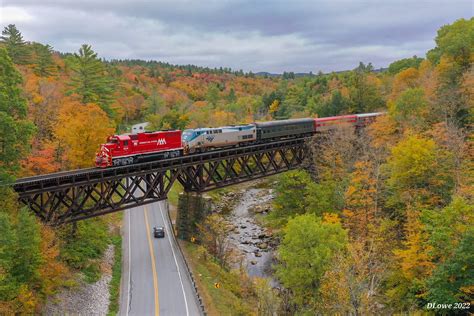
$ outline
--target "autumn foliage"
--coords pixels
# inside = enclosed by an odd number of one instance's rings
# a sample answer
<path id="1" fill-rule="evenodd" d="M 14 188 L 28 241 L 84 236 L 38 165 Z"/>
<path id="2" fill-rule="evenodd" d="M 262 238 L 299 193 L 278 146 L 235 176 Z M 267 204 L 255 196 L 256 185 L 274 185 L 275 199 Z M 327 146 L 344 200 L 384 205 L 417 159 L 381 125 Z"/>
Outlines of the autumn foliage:
<path id="1" fill-rule="evenodd" d="M 151 129 L 188 128 L 246 123 L 261 120 L 324 116 L 381 111 L 387 113 L 365 130 L 340 129 L 329 135 L 318 135 L 311 144 L 313 155 L 310 172 L 299 170 L 282 176 L 276 188 L 275 210 L 269 217 L 270 224 L 283 233 L 277 275 L 289 298 L 283 313 L 332 314 L 390 314 L 422 310 L 429 301 L 472 302 L 474 298 L 473 257 L 473 208 L 472 134 L 474 95 L 474 21 L 471 17 L 441 27 L 435 39 L 436 45 L 424 58 L 414 57 L 392 62 L 387 71 L 376 71 L 371 64 L 361 63 L 352 70 L 336 73 L 299 76 L 291 72 L 278 76 L 257 75 L 224 68 L 214 69 L 137 60 L 103 61 L 90 45 L 82 45 L 75 54 L 60 54 L 47 45 L 27 42 L 13 24 L 4 28 L 0 43 L 0 181 L 11 181 L 15 178 L 78 168 L 92 167 L 96 151 L 110 134 L 128 132 L 132 124 L 147 121 Z M 43 226 L 25 210 L 20 210 L 12 191 L 0 189 L 3 199 L 0 204 L 0 314 L 37 314 L 45 298 L 55 292 L 72 269 L 83 270 L 94 279 L 97 275 L 93 263 L 106 247 L 108 240 L 104 223 L 91 221 L 80 224 L 76 238 L 60 233 L 57 237 L 51 229 Z M 217 234 L 206 237 L 216 256 L 225 263 L 219 220 L 202 227 Z M 90 245 L 94 256 L 78 256 L 78 249 Z"/>

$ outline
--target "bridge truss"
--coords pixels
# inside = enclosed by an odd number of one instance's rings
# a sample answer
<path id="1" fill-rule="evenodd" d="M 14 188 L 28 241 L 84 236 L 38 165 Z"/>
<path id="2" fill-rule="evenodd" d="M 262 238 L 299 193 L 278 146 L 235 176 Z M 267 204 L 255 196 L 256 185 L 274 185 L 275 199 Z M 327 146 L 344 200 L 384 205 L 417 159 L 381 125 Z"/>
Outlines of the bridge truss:
<path id="1" fill-rule="evenodd" d="M 189 192 L 203 192 L 272 175 L 300 167 L 310 153 L 306 143 L 307 137 L 241 147 L 224 149 L 198 154 L 125 166 L 104 169 L 92 168 L 19 179 L 13 186 L 19 195 L 19 200 L 26 205 L 43 221 L 52 225 L 59 225 L 105 214 L 166 199 L 173 184 L 177 181 Z"/>

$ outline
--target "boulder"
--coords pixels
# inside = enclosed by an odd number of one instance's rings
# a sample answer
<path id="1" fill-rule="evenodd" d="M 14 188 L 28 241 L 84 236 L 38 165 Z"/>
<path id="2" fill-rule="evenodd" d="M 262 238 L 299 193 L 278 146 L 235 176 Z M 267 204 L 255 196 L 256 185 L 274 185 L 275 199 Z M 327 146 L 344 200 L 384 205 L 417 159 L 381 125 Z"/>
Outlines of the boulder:
<path id="1" fill-rule="evenodd" d="M 268 244 L 265 242 L 261 242 L 263 243 L 259 243 L 258 246 L 257 244 L 258 248 L 262 249 L 266 249 L 268 248 Z"/>

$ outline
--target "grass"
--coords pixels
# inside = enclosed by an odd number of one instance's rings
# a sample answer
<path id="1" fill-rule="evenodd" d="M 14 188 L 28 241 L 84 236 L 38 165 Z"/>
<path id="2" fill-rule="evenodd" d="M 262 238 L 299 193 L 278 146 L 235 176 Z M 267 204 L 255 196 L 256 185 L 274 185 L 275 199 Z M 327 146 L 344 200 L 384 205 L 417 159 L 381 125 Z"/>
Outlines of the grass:
<path id="1" fill-rule="evenodd" d="M 109 308 L 108 315 L 114 315 L 118 314 L 119 308 L 120 282 L 121 283 L 122 258 L 122 236 L 119 234 L 112 237 L 112 243 L 115 249 L 114 263 L 112 269 L 112 278 L 109 284 L 109 291 L 110 295 L 109 302 Z"/>
<path id="2" fill-rule="evenodd" d="M 169 203 L 175 206 L 179 205 L 178 204 L 179 194 L 184 191 L 182 185 L 177 181 L 175 181 L 175 182 L 170 190 L 168 194 L 168 199 Z"/>
<path id="3" fill-rule="evenodd" d="M 189 264 L 193 272 L 195 280 L 207 311 L 208 315 L 245 315 L 254 314 L 256 303 L 246 291 L 250 284 L 243 284 L 248 278 L 243 277 L 238 271 L 228 271 L 219 266 L 212 258 L 209 254 L 203 257 L 203 248 L 197 245 L 187 242 L 182 242 L 183 248 Z M 214 283 L 219 283 L 220 287 L 216 288 Z"/>

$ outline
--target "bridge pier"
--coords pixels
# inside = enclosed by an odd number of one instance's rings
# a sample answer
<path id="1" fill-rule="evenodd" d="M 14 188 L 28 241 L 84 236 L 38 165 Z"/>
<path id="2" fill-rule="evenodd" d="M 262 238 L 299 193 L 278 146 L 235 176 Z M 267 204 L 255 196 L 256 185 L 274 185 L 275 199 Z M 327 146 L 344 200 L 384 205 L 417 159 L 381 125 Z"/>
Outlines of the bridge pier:
<path id="1" fill-rule="evenodd" d="M 207 215 L 211 213 L 211 200 L 209 196 L 203 195 L 201 193 L 189 192 L 183 192 L 179 194 L 177 214 L 176 225 L 178 238 L 189 241 L 193 236 L 197 236 L 198 233 L 196 224 L 202 222 Z"/>

